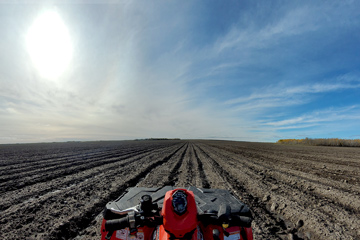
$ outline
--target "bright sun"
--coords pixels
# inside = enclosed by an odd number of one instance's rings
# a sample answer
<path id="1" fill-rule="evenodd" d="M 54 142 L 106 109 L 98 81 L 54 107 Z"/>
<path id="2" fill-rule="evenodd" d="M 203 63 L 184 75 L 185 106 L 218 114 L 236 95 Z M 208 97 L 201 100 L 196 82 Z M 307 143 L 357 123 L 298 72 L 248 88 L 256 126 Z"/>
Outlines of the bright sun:
<path id="1" fill-rule="evenodd" d="M 56 79 L 65 71 L 69 64 L 72 57 L 72 46 L 69 33 L 64 23 L 59 15 L 53 11 L 47 11 L 38 17 L 30 28 L 26 37 L 27 47 L 28 51 L 35 66 L 42 76 L 48 79 Z"/>

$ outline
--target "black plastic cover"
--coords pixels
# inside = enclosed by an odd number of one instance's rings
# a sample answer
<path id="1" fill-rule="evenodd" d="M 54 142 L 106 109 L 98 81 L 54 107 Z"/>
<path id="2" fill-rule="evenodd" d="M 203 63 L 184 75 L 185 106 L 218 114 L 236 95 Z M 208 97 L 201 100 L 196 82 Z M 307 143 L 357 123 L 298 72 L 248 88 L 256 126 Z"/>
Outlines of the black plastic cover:
<path id="1" fill-rule="evenodd" d="M 223 189 L 208 189 L 192 187 L 189 187 L 184 189 L 192 191 L 194 193 L 199 215 L 200 214 L 205 213 L 213 213 L 217 214 L 219 210 L 219 207 L 223 204 L 229 205 L 231 209 L 231 214 L 242 216 L 246 216 L 251 217 L 251 213 L 247 205 L 243 203 L 234 196 L 227 190 Z M 140 204 L 140 200 L 143 195 L 150 195 L 153 202 L 158 204 L 159 209 L 162 209 L 163 202 L 166 192 L 175 189 L 179 187 L 166 186 L 164 187 L 154 188 L 150 188 L 136 187 L 130 188 L 120 197 L 114 201 L 110 202 L 106 205 L 104 213 L 104 217 L 106 220 L 110 219 L 119 218 L 119 215 L 114 214 L 108 209 L 113 208 L 119 210 L 124 210 L 135 206 Z"/>

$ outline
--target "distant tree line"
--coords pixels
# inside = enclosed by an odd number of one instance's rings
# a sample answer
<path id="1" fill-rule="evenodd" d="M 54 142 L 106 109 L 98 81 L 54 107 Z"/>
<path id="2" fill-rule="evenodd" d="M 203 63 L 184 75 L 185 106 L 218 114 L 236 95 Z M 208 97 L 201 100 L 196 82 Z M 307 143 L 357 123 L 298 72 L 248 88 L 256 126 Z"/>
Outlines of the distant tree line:
<path id="1" fill-rule="evenodd" d="M 146 138 L 144 139 L 135 139 L 135 141 L 139 141 L 152 140 L 182 140 L 179 138 Z"/>
<path id="2" fill-rule="evenodd" d="M 310 138 L 306 138 L 304 139 L 281 139 L 277 141 L 277 143 L 282 144 L 299 144 L 303 145 L 320 146 L 336 146 L 343 147 L 341 146 L 348 147 L 360 147 L 360 139 L 349 139 L 329 138 L 318 138 L 314 139 Z"/>

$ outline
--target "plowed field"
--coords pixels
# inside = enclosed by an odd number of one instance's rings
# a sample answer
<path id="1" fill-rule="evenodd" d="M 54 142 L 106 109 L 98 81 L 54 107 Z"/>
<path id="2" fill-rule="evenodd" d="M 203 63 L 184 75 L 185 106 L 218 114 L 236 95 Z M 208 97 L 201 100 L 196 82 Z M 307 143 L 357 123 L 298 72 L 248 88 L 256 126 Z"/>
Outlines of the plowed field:
<path id="1" fill-rule="evenodd" d="M 116 198 L 127 188 L 136 186 L 151 187 L 170 185 L 183 187 L 192 186 L 228 189 L 251 208 L 254 217 L 253 228 L 255 239 L 360 239 L 360 148 L 320 147 L 280 145 L 276 144 L 220 141 L 164 141 L 134 141 L 30 144 L 0 145 L 0 239 L 100 239 L 101 212 L 107 202 Z"/>

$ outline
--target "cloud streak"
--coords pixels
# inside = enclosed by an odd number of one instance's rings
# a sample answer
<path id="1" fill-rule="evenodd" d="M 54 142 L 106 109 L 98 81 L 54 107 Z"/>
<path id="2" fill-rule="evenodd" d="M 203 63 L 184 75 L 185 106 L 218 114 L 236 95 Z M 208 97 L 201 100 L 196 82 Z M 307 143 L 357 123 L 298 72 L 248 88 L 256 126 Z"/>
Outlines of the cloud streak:
<path id="1" fill-rule="evenodd" d="M 277 127 L 278 129 L 291 127 L 294 128 L 302 128 L 304 124 L 314 124 L 312 126 L 330 122 L 344 122 L 347 120 L 355 120 L 360 119 L 360 114 L 359 110 L 360 110 L 359 106 L 350 106 L 350 107 L 331 109 L 313 112 L 308 114 L 303 115 L 299 117 L 271 122 L 267 122 L 266 125 Z"/>
<path id="2" fill-rule="evenodd" d="M 271 108 L 304 104 L 310 102 L 314 95 L 315 98 L 318 93 L 330 93 L 338 91 L 347 90 L 355 90 L 360 88 L 360 84 L 356 83 L 333 83 L 316 83 L 312 85 L 305 85 L 285 87 L 277 87 L 262 89 L 263 91 L 255 92 L 246 97 L 243 97 L 232 99 L 225 101 L 225 105 L 230 105 L 237 110 L 254 109 L 258 110 L 259 109 Z"/>

